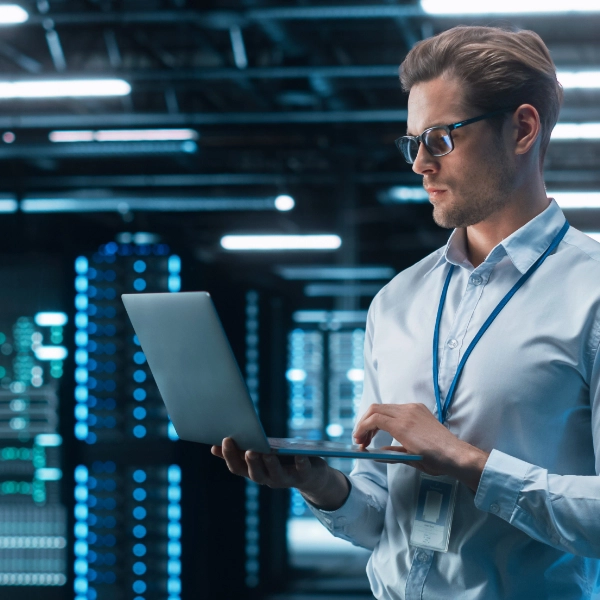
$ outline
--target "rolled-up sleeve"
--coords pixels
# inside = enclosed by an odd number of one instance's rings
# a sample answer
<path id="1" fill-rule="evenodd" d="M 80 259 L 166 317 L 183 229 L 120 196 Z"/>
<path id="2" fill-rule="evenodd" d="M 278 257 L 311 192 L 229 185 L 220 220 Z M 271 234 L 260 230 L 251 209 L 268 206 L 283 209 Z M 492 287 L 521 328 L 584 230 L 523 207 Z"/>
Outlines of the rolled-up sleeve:
<path id="1" fill-rule="evenodd" d="M 370 460 L 359 459 L 349 477 L 351 490 L 343 506 L 334 511 L 323 511 L 308 503 L 311 510 L 322 524 L 335 536 L 351 542 L 356 545 L 371 549 L 375 547 L 379 540 L 383 529 L 385 513 L 388 498 L 387 465 Z M 359 419 L 372 403 L 381 403 L 377 379 L 377 366 L 372 357 L 372 350 L 375 334 L 375 320 L 377 301 L 377 296 L 369 309 L 365 336 L 364 357 L 364 383 L 362 399 L 357 415 Z M 374 438 L 370 447 L 379 447 L 392 444 L 392 437 L 385 432 L 379 432 Z"/>

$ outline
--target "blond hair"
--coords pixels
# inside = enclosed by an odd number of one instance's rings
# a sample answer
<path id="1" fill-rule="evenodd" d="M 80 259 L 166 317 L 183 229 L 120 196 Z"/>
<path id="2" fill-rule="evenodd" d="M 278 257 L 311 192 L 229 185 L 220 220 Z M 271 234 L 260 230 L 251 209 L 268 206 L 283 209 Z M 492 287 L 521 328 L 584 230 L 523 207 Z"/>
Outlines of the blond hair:
<path id="1" fill-rule="evenodd" d="M 458 79 L 464 86 L 466 103 L 485 112 L 508 108 L 516 108 L 522 104 L 532 104 L 538 112 L 541 120 L 540 162 L 542 164 L 552 131 L 557 121 L 564 92 L 556 76 L 556 69 L 546 45 L 534 31 L 511 31 L 495 27 L 467 26 L 458 26 L 416 44 L 408 54 L 400 67 L 400 78 L 403 89 L 408 93 L 415 84 L 432 80 L 442 76 Z"/>

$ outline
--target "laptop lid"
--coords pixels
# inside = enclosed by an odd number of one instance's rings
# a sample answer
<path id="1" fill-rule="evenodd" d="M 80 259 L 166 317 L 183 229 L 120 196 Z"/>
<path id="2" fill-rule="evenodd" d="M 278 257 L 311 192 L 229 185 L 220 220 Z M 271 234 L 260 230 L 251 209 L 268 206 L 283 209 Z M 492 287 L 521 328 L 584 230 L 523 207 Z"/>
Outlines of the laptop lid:
<path id="1" fill-rule="evenodd" d="M 166 293 L 122 294 L 122 299 L 166 407 L 179 437 L 185 440 L 220 446 L 225 437 L 233 437 L 240 447 L 266 453 L 271 450 L 240 371 L 209 294 L 205 292 L 181 292 L 176 294 Z"/>

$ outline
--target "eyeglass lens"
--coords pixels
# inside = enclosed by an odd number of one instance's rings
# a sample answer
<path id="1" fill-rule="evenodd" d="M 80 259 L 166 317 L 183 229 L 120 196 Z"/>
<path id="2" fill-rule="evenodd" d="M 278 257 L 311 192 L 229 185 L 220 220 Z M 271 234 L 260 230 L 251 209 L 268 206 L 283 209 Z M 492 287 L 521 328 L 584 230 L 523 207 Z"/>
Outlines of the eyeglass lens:
<path id="1" fill-rule="evenodd" d="M 453 150 L 453 144 L 450 135 L 445 128 L 437 127 L 426 131 L 423 136 L 423 141 L 430 154 L 434 156 L 442 156 L 449 153 Z M 417 157 L 420 145 L 416 138 L 408 137 L 400 138 L 400 149 L 406 161 L 411 164 L 414 163 Z"/>

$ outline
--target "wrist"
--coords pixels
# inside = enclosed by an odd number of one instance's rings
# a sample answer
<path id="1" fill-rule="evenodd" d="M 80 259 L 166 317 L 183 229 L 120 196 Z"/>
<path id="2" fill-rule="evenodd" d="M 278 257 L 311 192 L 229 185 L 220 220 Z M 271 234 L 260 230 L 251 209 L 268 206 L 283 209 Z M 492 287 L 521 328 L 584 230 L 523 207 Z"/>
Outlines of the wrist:
<path id="1" fill-rule="evenodd" d="M 471 489 L 476 492 L 486 463 L 490 454 L 463 441 L 457 449 L 456 455 L 453 461 L 453 473 L 450 474 L 466 485 Z"/>
<path id="2" fill-rule="evenodd" d="M 339 509 L 345 502 L 350 492 L 350 485 L 345 475 L 337 470 L 327 466 L 324 477 L 315 482 L 315 485 L 308 486 L 304 486 L 297 488 L 305 499 L 317 508 L 323 510 L 331 511 Z"/>

